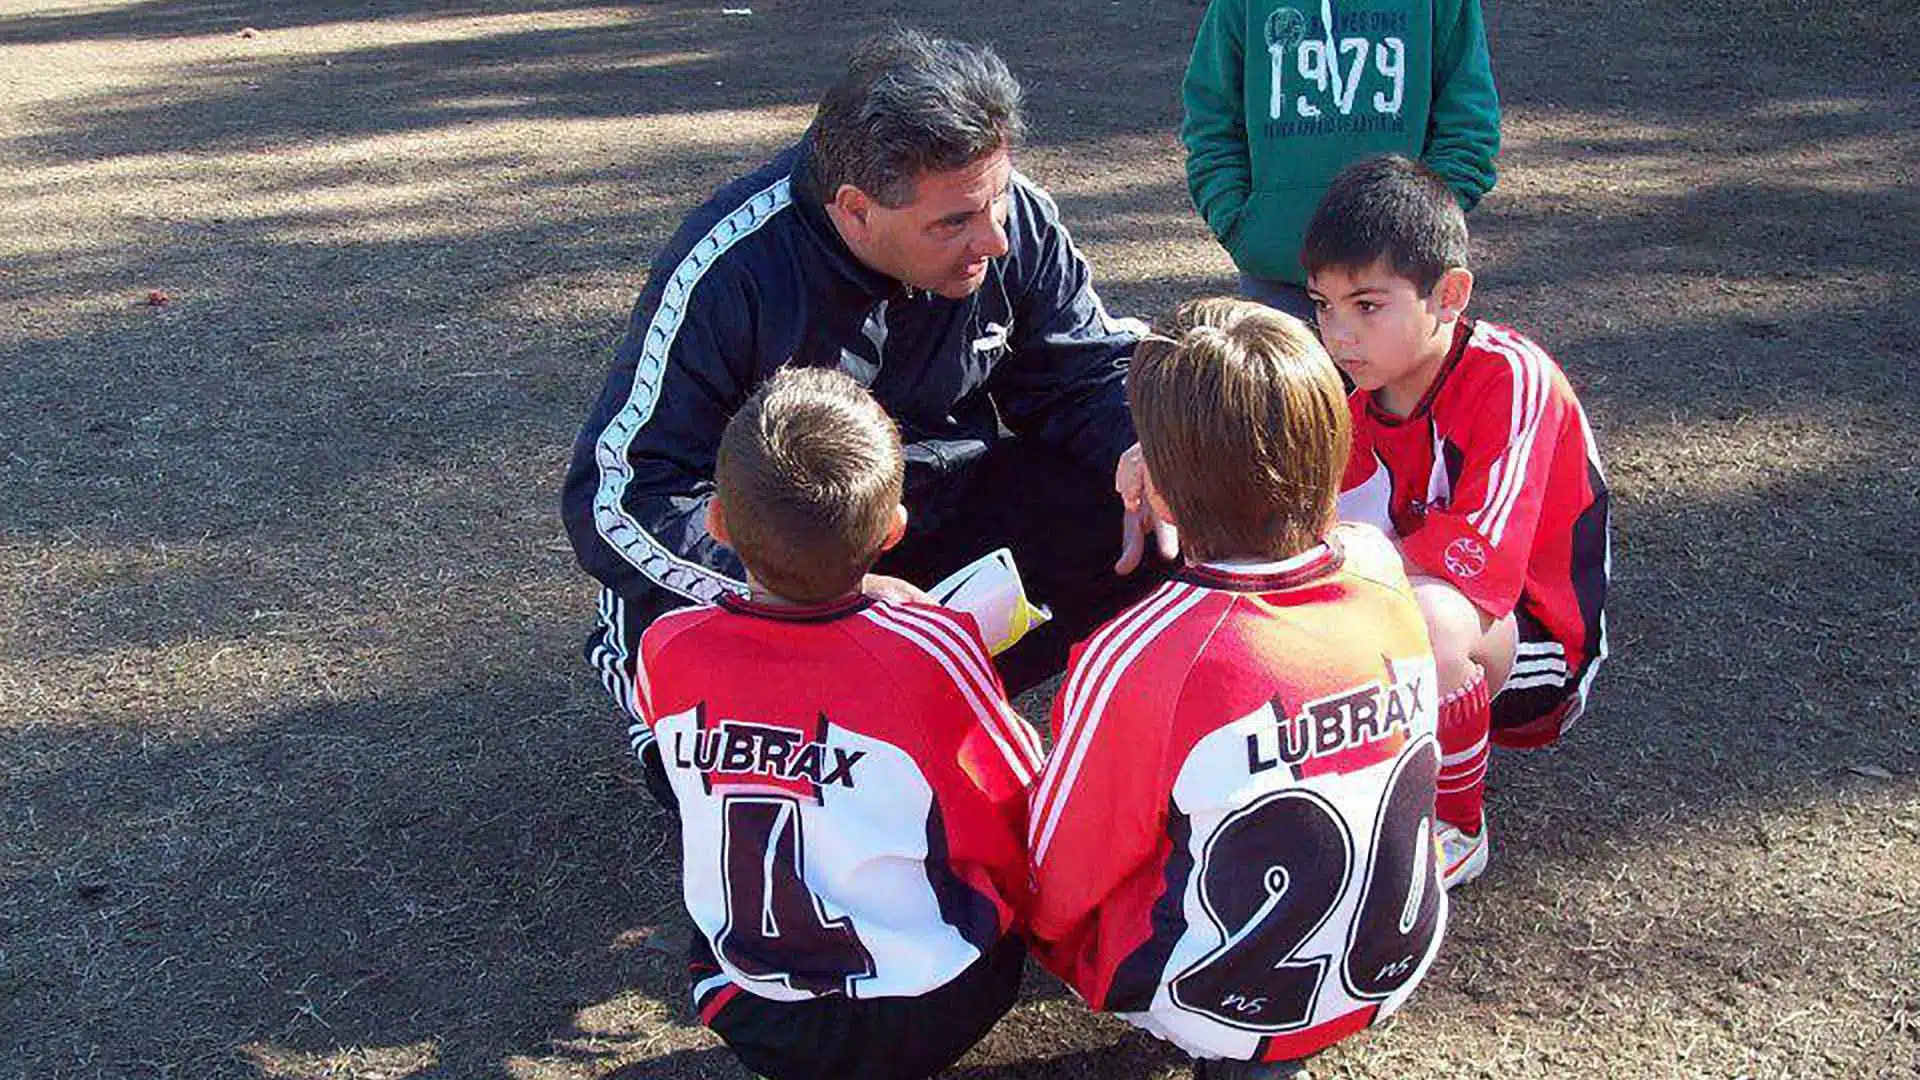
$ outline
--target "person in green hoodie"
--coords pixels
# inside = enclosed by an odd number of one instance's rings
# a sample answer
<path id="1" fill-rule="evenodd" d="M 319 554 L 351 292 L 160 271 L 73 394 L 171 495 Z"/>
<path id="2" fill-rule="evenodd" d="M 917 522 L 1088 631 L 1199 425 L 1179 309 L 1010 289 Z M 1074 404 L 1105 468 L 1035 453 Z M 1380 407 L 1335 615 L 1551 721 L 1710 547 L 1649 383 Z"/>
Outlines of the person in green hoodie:
<path id="1" fill-rule="evenodd" d="M 1188 186 L 1195 205 L 1239 269 L 1243 294 L 1310 322 L 1314 313 L 1298 256 L 1308 221 L 1332 178 L 1348 163 L 1374 154 L 1398 153 L 1421 160 L 1441 176 L 1468 211 L 1494 186 L 1500 117 L 1479 0 L 1210 0 L 1183 83 Z"/>

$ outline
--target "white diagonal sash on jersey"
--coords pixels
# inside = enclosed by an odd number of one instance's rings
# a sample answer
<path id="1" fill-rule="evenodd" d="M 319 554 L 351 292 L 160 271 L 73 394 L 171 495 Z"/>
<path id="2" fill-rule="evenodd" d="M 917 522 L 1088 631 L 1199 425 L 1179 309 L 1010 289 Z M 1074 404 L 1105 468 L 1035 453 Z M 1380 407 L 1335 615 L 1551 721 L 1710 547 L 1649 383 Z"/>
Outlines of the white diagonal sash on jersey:
<path id="1" fill-rule="evenodd" d="M 1028 841 L 1030 851 L 1036 846 L 1039 829 L 1061 778 L 1059 764 L 1066 759 L 1070 747 L 1076 744 L 1085 719 L 1078 707 L 1083 697 L 1084 687 L 1097 678 L 1096 668 L 1101 668 L 1111 656 L 1109 649 L 1113 642 L 1123 639 L 1174 599 L 1178 589 L 1177 583 L 1166 581 L 1129 611 L 1124 612 L 1098 631 L 1089 641 L 1056 698 L 1059 704 L 1060 726 L 1048 764 L 1032 797 Z"/>
<path id="2" fill-rule="evenodd" d="M 1032 784 L 1035 771 L 1023 755 L 1016 752 L 1007 734 L 992 722 L 994 712 L 984 701 L 979 691 L 947 649 L 933 640 L 921 629 L 894 618 L 889 605 L 881 603 L 862 611 L 862 616 L 876 625 L 912 642 L 936 661 L 960 690 L 982 726 L 1009 764 L 1015 776 L 1023 786 Z"/>
<path id="3" fill-rule="evenodd" d="M 1036 863 L 1042 862 L 1098 726 L 1099 719 L 1112 693 L 1130 664 L 1160 632 L 1188 610 L 1206 598 L 1208 591 L 1191 586 L 1181 586 L 1178 598 L 1130 641 L 1108 667 L 1087 710 L 1087 722 L 1079 732 L 1066 763 L 1066 772 L 1050 810 L 1031 859 Z"/>

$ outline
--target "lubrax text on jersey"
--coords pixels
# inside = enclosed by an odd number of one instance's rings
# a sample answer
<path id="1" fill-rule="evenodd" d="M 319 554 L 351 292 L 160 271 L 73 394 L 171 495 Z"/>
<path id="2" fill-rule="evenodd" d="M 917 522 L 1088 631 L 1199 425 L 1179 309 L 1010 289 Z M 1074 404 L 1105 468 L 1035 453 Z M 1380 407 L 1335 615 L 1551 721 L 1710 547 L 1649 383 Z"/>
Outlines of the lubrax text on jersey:
<path id="1" fill-rule="evenodd" d="M 807 780 L 822 786 L 837 784 L 851 789 L 855 784 L 854 767 L 868 752 L 832 746 L 821 740 L 810 740 L 794 729 L 728 720 L 716 727 L 692 733 L 676 732 L 673 737 L 674 765 L 707 773 L 761 775 L 786 780 Z"/>
<path id="2" fill-rule="evenodd" d="M 1386 685 L 1376 682 L 1306 704 L 1294 715 L 1284 716 L 1282 703 L 1274 702 L 1277 722 L 1272 728 L 1263 727 L 1246 737 L 1248 772 L 1255 774 L 1284 765 L 1297 766 L 1311 757 L 1328 756 L 1405 733 L 1425 694 L 1432 693 L 1425 680 L 1417 677 Z"/>

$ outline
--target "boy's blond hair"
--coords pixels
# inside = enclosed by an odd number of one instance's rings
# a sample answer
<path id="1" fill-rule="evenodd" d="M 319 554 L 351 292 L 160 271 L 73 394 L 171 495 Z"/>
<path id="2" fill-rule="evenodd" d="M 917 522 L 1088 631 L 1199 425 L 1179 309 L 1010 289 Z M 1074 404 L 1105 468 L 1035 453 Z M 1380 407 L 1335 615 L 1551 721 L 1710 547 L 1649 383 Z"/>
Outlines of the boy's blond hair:
<path id="1" fill-rule="evenodd" d="M 1181 306 L 1162 334 L 1145 339 L 1135 352 L 1128 380 L 1129 404 L 1153 485 L 1177 521 L 1184 549 L 1193 560 L 1290 558 L 1319 542 L 1332 523 L 1351 440 L 1351 420 L 1338 373 L 1314 334 L 1298 320 L 1254 302 L 1221 297 L 1195 300 Z"/>
<path id="2" fill-rule="evenodd" d="M 758 583 L 784 599 L 804 603 L 826 602 L 854 590 L 884 547 L 903 491 L 904 463 L 898 427 L 864 388 L 845 374 L 831 369 L 782 369 L 760 387 L 728 423 L 719 446 L 714 480 L 729 543 Z"/>

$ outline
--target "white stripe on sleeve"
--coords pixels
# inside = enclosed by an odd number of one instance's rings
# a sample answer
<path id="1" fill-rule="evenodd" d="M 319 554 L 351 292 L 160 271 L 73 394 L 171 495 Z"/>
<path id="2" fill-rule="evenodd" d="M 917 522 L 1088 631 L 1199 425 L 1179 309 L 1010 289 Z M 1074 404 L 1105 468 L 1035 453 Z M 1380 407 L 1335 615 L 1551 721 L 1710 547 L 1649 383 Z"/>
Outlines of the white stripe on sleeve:
<path id="1" fill-rule="evenodd" d="M 635 436 L 648 424 L 658 403 L 670 351 L 682 324 L 695 287 L 720 256 L 743 238 L 757 231 L 791 203 L 790 178 L 784 177 L 755 194 L 715 224 L 681 261 L 669 278 L 643 341 L 627 400 L 603 430 L 595 447 L 600 480 L 594 499 L 594 520 L 600 538 L 657 585 L 691 599 L 709 603 L 727 592 L 745 594 L 745 584 L 677 554 L 647 532 L 626 509 L 623 501 L 633 475 L 628 453 Z"/>

